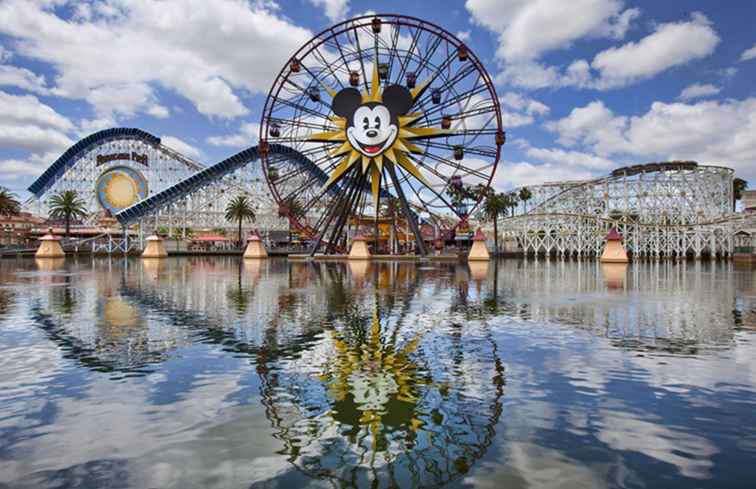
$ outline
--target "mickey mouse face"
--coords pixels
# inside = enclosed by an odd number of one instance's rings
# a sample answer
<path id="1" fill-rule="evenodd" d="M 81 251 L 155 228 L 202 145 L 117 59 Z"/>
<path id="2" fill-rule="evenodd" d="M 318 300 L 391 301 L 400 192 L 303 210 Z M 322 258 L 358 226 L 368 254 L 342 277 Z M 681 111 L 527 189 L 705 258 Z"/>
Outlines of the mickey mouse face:
<path id="1" fill-rule="evenodd" d="M 393 121 L 387 106 L 380 104 L 373 103 L 359 106 L 353 114 L 353 124 L 347 128 L 347 137 L 352 147 L 366 156 L 375 156 L 383 152 L 395 142 L 398 131 L 397 125 Z"/>
<path id="2" fill-rule="evenodd" d="M 382 96 L 383 101 L 362 103 L 362 97 L 356 89 L 350 87 L 342 90 L 333 99 L 332 108 L 335 114 L 347 119 L 346 136 L 353 149 L 368 157 L 374 157 L 381 154 L 393 145 L 398 135 L 398 117 L 406 113 L 412 105 L 412 96 L 406 88 L 398 85 L 391 85 L 384 90 Z"/>

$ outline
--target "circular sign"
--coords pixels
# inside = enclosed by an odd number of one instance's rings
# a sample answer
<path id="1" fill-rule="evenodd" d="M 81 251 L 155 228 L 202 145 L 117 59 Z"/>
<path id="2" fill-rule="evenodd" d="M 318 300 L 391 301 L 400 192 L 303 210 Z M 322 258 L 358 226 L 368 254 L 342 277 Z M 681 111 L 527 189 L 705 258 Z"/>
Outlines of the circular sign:
<path id="1" fill-rule="evenodd" d="M 109 169 L 100 176 L 96 184 L 96 189 L 100 205 L 106 210 L 113 214 L 117 213 L 147 197 L 148 191 L 147 182 L 143 175 L 130 167 L 120 166 Z"/>

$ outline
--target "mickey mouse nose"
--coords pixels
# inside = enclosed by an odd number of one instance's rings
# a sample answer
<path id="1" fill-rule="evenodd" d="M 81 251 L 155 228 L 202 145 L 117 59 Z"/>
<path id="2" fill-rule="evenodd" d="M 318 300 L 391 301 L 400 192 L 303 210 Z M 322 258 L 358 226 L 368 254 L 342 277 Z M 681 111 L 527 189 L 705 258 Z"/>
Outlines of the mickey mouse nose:
<path id="1" fill-rule="evenodd" d="M 368 130 L 366 133 L 367 136 L 373 138 L 371 137 L 375 137 L 378 135 L 378 131 L 371 129 L 372 130 Z"/>

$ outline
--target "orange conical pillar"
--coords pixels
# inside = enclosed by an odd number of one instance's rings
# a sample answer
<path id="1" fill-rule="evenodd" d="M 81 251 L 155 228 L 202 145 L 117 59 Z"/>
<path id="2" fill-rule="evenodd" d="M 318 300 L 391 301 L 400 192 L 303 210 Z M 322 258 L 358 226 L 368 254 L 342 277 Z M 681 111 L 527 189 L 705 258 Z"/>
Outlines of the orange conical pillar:
<path id="1" fill-rule="evenodd" d="M 268 255 L 263 242 L 257 233 L 250 233 L 248 237 L 247 245 L 243 257 L 246 259 L 256 259 L 267 258 Z"/>
<path id="2" fill-rule="evenodd" d="M 629 261 L 628 257 L 622 243 L 623 238 L 621 234 L 619 234 L 615 228 L 612 228 L 605 237 L 606 245 L 600 258 L 600 262 L 605 263 L 628 263 Z"/>
<path id="3" fill-rule="evenodd" d="M 52 228 L 49 228 L 48 233 L 40 238 L 40 245 L 35 254 L 35 258 L 65 258 L 65 253 L 60 244 L 60 238 L 54 235 Z"/>
<path id="4" fill-rule="evenodd" d="M 371 254 L 368 248 L 366 240 L 362 235 L 358 233 L 353 239 L 351 248 L 350 252 L 348 256 L 349 259 L 362 260 L 371 258 Z"/>
<path id="5" fill-rule="evenodd" d="M 163 243 L 163 240 L 156 231 L 154 234 L 146 238 L 147 244 L 142 254 L 142 258 L 164 258 L 168 256 L 168 254 Z"/>
<path id="6" fill-rule="evenodd" d="M 473 238 L 473 244 L 468 255 L 468 261 L 486 261 L 490 260 L 490 254 L 486 246 L 486 237 L 479 228 L 475 234 Z"/>

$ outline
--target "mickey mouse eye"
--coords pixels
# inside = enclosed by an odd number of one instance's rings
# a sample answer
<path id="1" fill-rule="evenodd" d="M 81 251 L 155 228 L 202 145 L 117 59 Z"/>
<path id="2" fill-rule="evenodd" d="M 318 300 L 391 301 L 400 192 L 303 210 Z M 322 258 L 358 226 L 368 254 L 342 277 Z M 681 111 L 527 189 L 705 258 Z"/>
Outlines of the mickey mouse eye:
<path id="1" fill-rule="evenodd" d="M 381 121 L 380 117 L 376 116 L 375 119 L 375 127 L 376 129 L 380 129 L 381 127 Z"/>
<path id="2" fill-rule="evenodd" d="M 368 117 L 364 117 L 363 120 L 363 129 L 366 130 L 369 128 L 369 121 Z"/>

